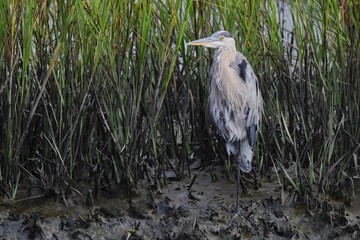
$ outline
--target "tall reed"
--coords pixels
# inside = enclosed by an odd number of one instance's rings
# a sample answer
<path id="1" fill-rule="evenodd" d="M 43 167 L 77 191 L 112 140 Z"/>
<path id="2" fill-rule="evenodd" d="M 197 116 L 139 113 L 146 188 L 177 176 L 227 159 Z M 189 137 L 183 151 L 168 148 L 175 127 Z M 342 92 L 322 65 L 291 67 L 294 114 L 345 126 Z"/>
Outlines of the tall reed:
<path id="1" fill-rule="evenodd" d="M 259 77 L 265 105 L 265 113 L 256 151 L 257 170 L 264 175 L 276 169 L 281 187 L 294 189 L 299 200 L 316 192 L 335 193 L 334 189 L 341 188 L 341 180 L 352 178 L 358 171 L 360 130 L 359 125 L 359 62 L 360 48 L 358 38 L 360 23 L 359 5 L 356 0 L 344 1 L 274 1 L 179 1 L 144 0 L 136 1 L 15 1 L 5 0 L 0 3 L 0 79 L 0 183 L 3 195 L 15 200 L 19 186 L 39 186 L 45 190 L 63 189 L 70 184 L 87 179 L 96 168 L 100 184 L 118 183 L 130 191 L 147 172 L 152 172 L 155 183 L 166 183 L 165 171 L 171 169 L 179 179 L 192 172 L 189 166 L 196 157 L 205 162 L 219 158 L 227 158 L 207 111 L 207 72 L 210 62 L 211 50 L 186 48 L 186 42 L 210 34 L 219 29 L 226 29 L 234 35 L 238 49 L 245 54 Z"/>

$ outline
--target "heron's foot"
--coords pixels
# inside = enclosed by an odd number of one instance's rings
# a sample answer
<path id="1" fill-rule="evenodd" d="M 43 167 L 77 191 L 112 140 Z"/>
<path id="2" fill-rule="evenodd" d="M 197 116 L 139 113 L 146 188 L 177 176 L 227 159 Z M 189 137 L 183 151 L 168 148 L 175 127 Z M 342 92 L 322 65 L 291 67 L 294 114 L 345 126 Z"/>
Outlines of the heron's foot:
<path id="1" fill-rule="evenodd" d="M 242 215 L 243 215 L 244 212 L 243 207 L 242 209 L 238 203 L 237 203 L 233 213 L 232 214 L 231 219 L 227 226 L 227 228 L 229 228 L 233 225 L 234 221 Z"/>
<path id="2" fill-rule="evenodd" d="M 234 220 L 240 216 L 244 213 L 244 209 L 242 209 L 239 203 L 240 202 L 237 202 L 233 213 L 232 220 L 232 221 Z"/>
<path id="3" fill-rule="evenodd" d="M 241 215 L 244 211 L 245 210 L 241 207 L 239 202 L 237 202 L 237 203 L 234 210 L 233 214 L 236 215 Z"/>

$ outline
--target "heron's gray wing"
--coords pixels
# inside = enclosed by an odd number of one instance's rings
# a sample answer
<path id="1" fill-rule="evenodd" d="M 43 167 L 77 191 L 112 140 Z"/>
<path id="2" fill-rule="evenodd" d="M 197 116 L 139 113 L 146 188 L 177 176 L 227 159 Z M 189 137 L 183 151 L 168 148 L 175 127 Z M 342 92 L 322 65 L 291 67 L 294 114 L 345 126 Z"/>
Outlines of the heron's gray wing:
<path id="1" fill-rule="evenodd" d="M 259 93 L 258 84 L 258 80 L 251 66 L 247 60 L 244 55 L 238 52 L 235 62 L 231 66 L 236 69 L 242 81 L 244 81 L 246 85 L 247 93 L 246 91 L 247 98 L 245 110 L 246 122 L 247 138 L 252 149 L 255 145 L 257 126 L 259 122 L 261 111 L 261 105 L 262 101 L 261 97 Z"/>
<path id="2" fill-rule="evenodd" d="M 256 139 L 257 124 L 252 124 L 251 126 L 247 127 L 247 134 L 249 142 L 249 143 L 252 149 L 254 148 Z"/>
<path id="3" fill-rule="evenodd" d="M 229 133 L 226 127 L 227 119 L 225 118 L 225 114 L 221 109 L 219 115 L 221 116 L 217 119 L 216 120 L 216 124 L 218 128 L 218 129 L 225 140 L 225 141 L 229 141 L 230 137 Z"/>

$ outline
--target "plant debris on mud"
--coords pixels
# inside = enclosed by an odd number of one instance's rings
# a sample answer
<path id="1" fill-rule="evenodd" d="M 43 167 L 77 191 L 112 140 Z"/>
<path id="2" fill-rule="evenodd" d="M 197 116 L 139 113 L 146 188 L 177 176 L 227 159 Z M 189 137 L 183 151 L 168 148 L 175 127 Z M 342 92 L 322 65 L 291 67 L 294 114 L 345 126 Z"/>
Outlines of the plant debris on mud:
<path id="1" fill-rule="evenodd" d="M 240 209 L 238 213 L 234 213 L 235 204 L 236 182 L 227 180 L 220 167 L 212 169 L 212 173 L 220 176 L 217 181 L 213 181 L 208 171 L 203 170 L 194 173 L 197 177 L 170 182 L 160 189 L 152 190 L 147 181 L 140 181 L 136 195 L 129 205 L 129 198 L 124 197 L 110 198 L 98 198 L 90 206 L 86 204 L 86 199 L 82 199 L 76 195 L 67 198 L 67 208 L 61 203 L 48 199 L 41 203 L 31 202 L 16 208 L 2 208 L 0 215 L 0 233 L 1 239 L 350 239 L 359 239 L 360 211 L 355 207 L 359 204 L 355 202 L 350 206 L 345 207 L 342 203 L 326 200 L 311 209 L 303 204 L 298 204 L 286 201 L 282 204 L 280 189 L 275 179 L 258 179 L 261 187 L 256 190 L 249 188 L 246 194 L 241 197 Z"/>

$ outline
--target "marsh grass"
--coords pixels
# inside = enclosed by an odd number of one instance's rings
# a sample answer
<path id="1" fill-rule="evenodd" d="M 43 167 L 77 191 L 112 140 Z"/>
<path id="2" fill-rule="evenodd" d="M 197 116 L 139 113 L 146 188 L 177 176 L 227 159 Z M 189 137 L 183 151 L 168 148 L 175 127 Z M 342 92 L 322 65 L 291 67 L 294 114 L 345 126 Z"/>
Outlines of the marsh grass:
<path id="1" fill-rule="evenodd" d="M 266 176 L 275 169 L 282 189 L 293 189 L 297 200 L 323 193 L 335 195 L 343 188 L 342 182 L 358 174 L 360 126 L 359 45 L 360 20 L 359 5 L 356 0 L 344 1 L 227 1 L 74 1 L 15 1 L 5 0 L 0 3 L 0 41 L 1 45 L 0 84 L 0 183 L 3 195 L 10 199 L 16 200 L 18 187 L 39 187 L 45 191 L 65 191 L 68 186 L 80 181 L 90 181 L 94 171 L 101 186 L 116 183 L 131 191 L 139 178 L 143 178 L 151 172 L 156 184 L 166 184 L 165 171 L 171 169 L 179 179 L 190 172 L 189 165 L 195 158 L 207 163 L 217 158 L 226 159 L 222 145 L 207 113 L 207 71 L 212 50 L 187 48 L 185 42 L 208 35 L 219 29 L 226 29 L 235 35 L 239 49 L 245 54 L 259 77 L 265 105 L 265 113 L 256 150 L 257 171 Z"/>

